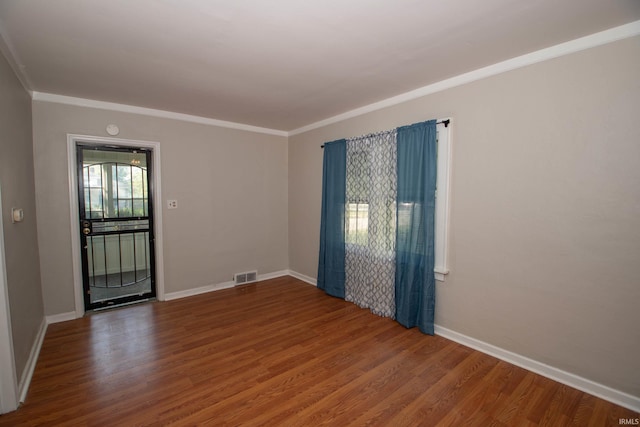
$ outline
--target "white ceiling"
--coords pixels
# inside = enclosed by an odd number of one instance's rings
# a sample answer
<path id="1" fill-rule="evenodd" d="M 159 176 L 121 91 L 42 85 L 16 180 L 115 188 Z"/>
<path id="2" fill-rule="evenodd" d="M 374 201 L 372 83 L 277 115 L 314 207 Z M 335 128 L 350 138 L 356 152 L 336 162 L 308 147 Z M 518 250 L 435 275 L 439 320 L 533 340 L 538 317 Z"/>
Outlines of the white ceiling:
<path id="1" fill-rule="evenodd" d="M 151 108 L 288 131 L 485 66 L 640 19 L 640 0 L 270 0 L 0 0 L 0 35 L 10 59 L 28 90 Z"/>

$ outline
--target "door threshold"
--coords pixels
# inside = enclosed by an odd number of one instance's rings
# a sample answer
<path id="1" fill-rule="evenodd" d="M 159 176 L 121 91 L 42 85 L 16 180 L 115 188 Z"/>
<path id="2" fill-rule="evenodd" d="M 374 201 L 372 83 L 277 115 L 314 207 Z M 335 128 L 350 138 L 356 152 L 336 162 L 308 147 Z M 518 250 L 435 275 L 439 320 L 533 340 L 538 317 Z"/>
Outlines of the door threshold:
<path id="1" fill-rule="evenodd" d="M 101 307 L 86 311 L 86 314 L 96 313 L 102 311 L 108 310 L 116 308 L 120 308 L 125 307 L 131 305 L 143 303 L 147 302 L 156 301 L 156 298 L 148 298 L 144 299 L 116 304 L 103 307 Z"/>

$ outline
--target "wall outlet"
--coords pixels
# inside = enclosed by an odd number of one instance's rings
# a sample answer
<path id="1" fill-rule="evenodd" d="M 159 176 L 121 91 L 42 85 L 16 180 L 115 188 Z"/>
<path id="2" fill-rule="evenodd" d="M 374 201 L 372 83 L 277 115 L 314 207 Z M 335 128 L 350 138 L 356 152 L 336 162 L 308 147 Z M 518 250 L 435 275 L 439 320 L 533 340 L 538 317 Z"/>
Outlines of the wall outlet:
<path id="1" fill-rule="evenodd" d="M 177 200 L 167 200 L 167 208 L 170 209 L 176 209 L 178 208 L 178 204 Z"/>

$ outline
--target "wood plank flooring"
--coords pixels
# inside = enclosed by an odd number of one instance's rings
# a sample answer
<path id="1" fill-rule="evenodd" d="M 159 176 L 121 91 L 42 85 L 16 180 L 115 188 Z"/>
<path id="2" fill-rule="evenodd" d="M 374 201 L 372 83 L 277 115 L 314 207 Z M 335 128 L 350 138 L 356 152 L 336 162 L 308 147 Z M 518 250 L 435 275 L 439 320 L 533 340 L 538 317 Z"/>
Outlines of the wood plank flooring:
<path id="1" fill-rule="evenodd" d="M 130 426 L 144 425 L 283 426 L 419 426 L 618 426 L 620 418 L 639 418 L 638 414 L 437 336 L 427 336 L 328 295 L 290 276 L 240 287 L 172 301 L 131 306 L 49 326 L 25 404 L 16 411 L 0 416 L 0 426 L 43 425 Z"/>

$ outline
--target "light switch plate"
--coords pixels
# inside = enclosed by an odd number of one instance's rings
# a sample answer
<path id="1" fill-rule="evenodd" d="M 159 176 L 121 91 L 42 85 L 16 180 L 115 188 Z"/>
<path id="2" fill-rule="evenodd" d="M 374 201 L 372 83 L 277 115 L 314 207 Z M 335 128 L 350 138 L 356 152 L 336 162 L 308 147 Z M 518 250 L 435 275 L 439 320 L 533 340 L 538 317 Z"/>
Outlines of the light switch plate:
<path id="1" fill-rule="evenodd" d="M 23 209 L 19 208 L 12 208 L 12 223 L 17 223 L 22 222 L 24 218 L 24 214 Z"/>

